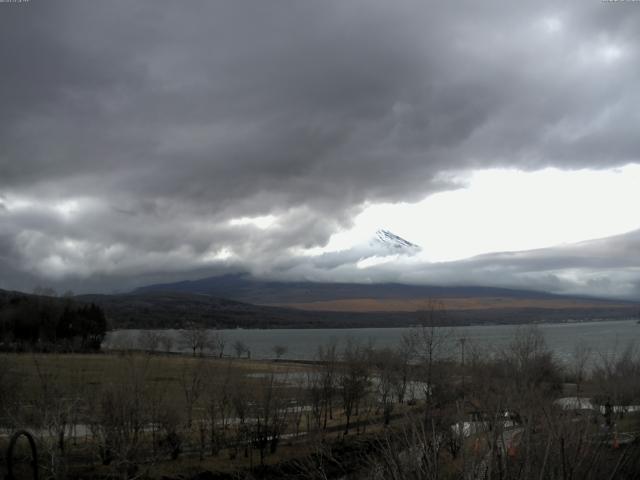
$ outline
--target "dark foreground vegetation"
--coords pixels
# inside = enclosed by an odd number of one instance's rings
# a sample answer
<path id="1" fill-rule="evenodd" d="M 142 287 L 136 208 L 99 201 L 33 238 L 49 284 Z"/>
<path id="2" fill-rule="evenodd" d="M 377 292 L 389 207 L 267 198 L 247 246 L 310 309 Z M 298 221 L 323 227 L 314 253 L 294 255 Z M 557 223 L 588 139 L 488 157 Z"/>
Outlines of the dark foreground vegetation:
<path id="1" fill-rule="evenodd" d="M 462 479 L 628 479 L 640 477 L 639 415 L 633 405 L 640 405 L 640 357 L 633 345 L 608 357 L 579 345 L 570 360 L 561 365 L 547 348 L 540 332 L 534 328 L 522 328 L 503 351 L 483 351 L 461 338 L 453 351 L 448 331 L 429 325 L 415 328 L 396 349 L 378 349 L 360 343 L 329 344 L 318 350 L 314 363 L 258 362 L 219 355 L 203 356 L 195 345 L 191 356 L 161 354 L 155 349 L 117 354 L 0 354 L 0 446 L 4 453 L 11 432 L 24 427 L 33 433 L 37 443 L 41 478 L 173 478 Z M 25 445 L 20 443 L 16 456 L 19 461 Z M 6 469 L 5 458 L 0 455 L 0 469 Z"/>

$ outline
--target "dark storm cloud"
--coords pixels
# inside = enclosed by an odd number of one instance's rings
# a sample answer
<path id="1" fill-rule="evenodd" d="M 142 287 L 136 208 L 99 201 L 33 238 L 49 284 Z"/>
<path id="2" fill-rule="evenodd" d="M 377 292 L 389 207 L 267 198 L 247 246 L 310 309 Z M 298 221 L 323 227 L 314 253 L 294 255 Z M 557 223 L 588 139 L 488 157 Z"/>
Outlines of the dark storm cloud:
<path id="1" fill-rule="evenodd" d="M 12 275 L 3 275 L 3 286 L 11 286 L 18 277 L 95 283 L 96 288 L 117 288 L 123 278 L 185 274 L 232 265 L 266 274 L 278 265 L 297 261 L 289 249 L 323 245 L 334 231 L 348 225 L 364 202 L 417 200 L 434 191 L 450 187 L 439 174 L 444 171 L 507 165 L 530 169 L 553 165 L 563 168 L 604 168 L 638 160 L 640 141 L 636 128 L 640 102 L 638 58 L 640 8 L 597 2 L 519 2 L 384 2 L 380 1 L 276 2 L 55 1 L 33 0 L 26 4 L 0 4 L 0 182 L 1 262 Z M 269 214 L 277 218 L 276 226 L 267 230 L 228 224 L 234 218 Z M 234 254 L 224 261 L 224 249 Z"/>

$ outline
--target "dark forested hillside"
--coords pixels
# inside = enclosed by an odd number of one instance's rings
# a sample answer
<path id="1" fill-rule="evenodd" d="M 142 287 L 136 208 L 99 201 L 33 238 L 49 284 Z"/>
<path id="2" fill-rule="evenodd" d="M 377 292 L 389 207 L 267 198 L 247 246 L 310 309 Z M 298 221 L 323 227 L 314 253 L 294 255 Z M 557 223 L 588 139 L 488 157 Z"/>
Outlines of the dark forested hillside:
<path id="1" fill-rule="evenodd" d="M 198 280 L 152 285 L 139 288 L 133 293 L 168 292 L 197 293 L 257 304 L 267 304 L 320 301 L 356 298 L 398 299 L 423 298 L 427 297 L 431 298 L 500 297 L 535 299 L 577 298 L 559 296 L 545 292 L 476 286 L 443 286 L 411 285 L 396 283 L 380 283 L 376 284 L 354 283 L 285 282 L 254 279 L 248 274 L 230 274 L 221 276 L 204 278 Z"/>
<path id="2" fill-rule="evenodd" d="M 102 307 L 106 313 L 112 328 L 181 328 L 188 324 L 196 323 L 213 328 L 349 328 L 378 327 L 398 327 L 420 324 L 425 316 L 424 312 L 340 312 L 306 311 L 287 308 L 254 305 L 198 294 L 163 292 L 117 295 L 85 295 L 76 297 L 78 301 L 94 303 Z M 521 309 L 447 310 L 430 312 L 430 319 L 441 325 L 458 325 L 512 323 L 533 323 L 557 321 L 626 318 L 636 312 L 630 307 L 604 306 L 600 308 L 580 309 L 565 309 L 535 308 Z"/>
<path id="3" fill-rule="evenodd" d="M 76 349 L 87 348 L 101 338 L 106 323 L 110 329 L 125 328 L 180 328 L 193 324 L 216 328 L 337 328 L 400 327 L 420 324 L 425 316 L 424 311 L 385 311 L 363 312 L 337 311 L 307 311 L 290 308 L 249 304 L 207 295 L 176 292 L 153 292 L 113 295 L 83 294 L 69 299 L 0 291 L 0 333 L 4 342 L 15 341 L 44 345 L 55 343 Z M 606 303 L 599 307 L 555 309 L 551 308 L 450 309 L 429 312 L 429 319 L 441 325 L 559 322 L 570 320 L 582 320 L 628 318 L 636 314 L 638 307 L 633 304 L 623 306 Z"/>

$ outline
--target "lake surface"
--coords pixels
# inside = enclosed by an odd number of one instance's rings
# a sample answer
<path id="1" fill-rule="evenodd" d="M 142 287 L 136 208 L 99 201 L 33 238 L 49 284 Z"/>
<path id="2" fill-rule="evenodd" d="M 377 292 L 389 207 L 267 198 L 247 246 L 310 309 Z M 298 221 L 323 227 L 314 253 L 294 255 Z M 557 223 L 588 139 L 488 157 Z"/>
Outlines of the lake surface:
<path id="1" fill-rule="evenodd" d="M 233 343 L 239 340 L 245 343 L 251 352 L 251 357 L 259 359 L 274 358 L 273 348 L 277 345 L 285 346 L 287 351 L 282 358 L 312 360 L 315 356 L 319 346 L 325 346 L 331 342 L 336 342 L 340 351 L 349 339 L 364 344 L 371 342 L 377 348 L 389 347 L 394 348 L 399 345 L 403 336 L 410 332 L 412 328 L 360 328 L 358 329 L 239 329 L 217 330 L 226 338 L 225 355 L 233 355 Z M 634 320 L 616 320 L 591 322 L 546 324 L 538 325 L 548 344 L 559 360 L 568 362 L 579 343 L 587 345 L 593 352 L 594 357 L 613 354 L 625 348 L 631 343 L 640 341 L 640 325 Z M 437 329 L 448 337 L 446 350 L 447 355 L 460 355 L 460 339 L 465 338 L 465 349 L 469 351 L 474 348 L 498 350 L 508 346 L 518 329 L 527 326 L 509 325 L 487 325 Z M 140 348 L 139 340 L 142 330 L 116 330 L 108 333 L 103 344 L 104 349 L 131 349 Z M 181 342 L 181 330 L 154 330 L 160 334 L 173 338 L 172 352 L 189 352 L 188 347 Z"/>

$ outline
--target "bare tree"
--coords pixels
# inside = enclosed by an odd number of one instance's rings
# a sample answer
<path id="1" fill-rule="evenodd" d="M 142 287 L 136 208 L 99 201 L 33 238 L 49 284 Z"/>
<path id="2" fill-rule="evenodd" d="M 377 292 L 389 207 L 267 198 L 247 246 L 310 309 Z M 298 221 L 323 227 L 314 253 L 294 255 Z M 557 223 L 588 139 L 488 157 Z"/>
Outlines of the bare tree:
<path id="1" fill-rule="evenodd" d="M 250 414 L 249 408 L 254 401 L 255 391 L 248 386 L 245 378 L 237 378 L 231 385 L 231 402 L 235 416 L 238 422 L 235 430 L 236 436 L 234 443 L 234 450 L 232 456 L 234 459 L 237 454 L 239 445 L 245 445 L 245 456 L 249 456 L 249 451 L 250 431 L 248 423 L 248 418 Z"/>
<path id="2" fill-rule="evenodd" d="M 437 364 L 443 364 L 447 358 L 448 348 L 452 335 L 451 330 L 442 326 L 446 313 L 442 301 L 432 299 L 428 301 L 428 306 L 420 315 L 420 326 L 411 330 L 411 334 L 413 338 L 405 341 L 412 346 L 423 371 L 425 406 L 425 418 L 429 417 L 435 399 L 439 393 L 446 393 L 447 389 L 446 383 L 448 376 L 440 369 L 436 371 Z"/>
<path id="3" fill-rule="evenodd" d="M 213 352 L 214 356 L 217 356 L 218 358 L 222 358 L 224 354 L 224 350 L 226 345 L 226 340 L 225 336 L 222 332 L 218 331 L 214 331 L 209 337 L 209 349 Z"/>
<path id="4" fill-rule="evenodd" d="M 346 420 L 344 434 L 348 434 L 351 424 L 352 415 L 358 415 L 360 404 L 367 392 L 369 385 L 368 353 L 364 348 L 352 341 L 348 341 L 343 353 L 343 358 L 342 367 L 339 373 L 338 383 L 342 400 L 345 419 Z"/>
<path id="5" fill-rule="evenodd" d="M 158 333 L 152 330 L 145 330 L 139 333 L 138 340 L 138 345 L 140 349 L 148 353 L 155 353 L 159 346 L 160 342 L 160 338 Z"/>
<path id="6" fill-rule="evenodd" d="M 233 383 L 235 379 L 232 369 L 232 363 L 229 362 L 221 375 L 220 369 L 216 367 L 214 363 L 208 362 L 206 371 L 205 402 L 205 413 L 208 424 L 209 432 L 209 443 L 211 455 L 217 455 L 220 449 L 226 445 L 226 438 L 233 412 L 233 405 L 232 398 L 234 387 Z"/>
<path id="7" fill-rule="evenodd" d="M 243 341 L 238 339 L 234 342 L 233 347 L 237 357 L 240 358 L 244 353 L 249 351 L 248 347 L 247 346 Z"/>
<path id="8" fill-rule="evenodd" d="M 171 353 L 173 346 L 174 341 L 173 338 L 170 333 L 163 333 L 158 335 L 158 340 L 160 345 L 165 353 Z"/>
<path id="9" fill-rule="evenodd" d="M 183 361 L 181 367 L 179 380 L 184 397 L 185 403 L 186 421 L 186 425 L 189 430 L 192 427 L 194 406 L 202 394 L 204 389 L 205 371 L 205 360 L 201 359 L 196 362 Z"/>
<path id="10" fill-rule="evenodd" d="M 595 365 L 593 373 L 594 380 L 600 391 L 596 398 L 601 404 L 608 402 L 619 406 L 628 405 L 640 400 L 640 358 L 640 352 L 635 342 L 629 342 L 624 348 L 616 349 L 608 354 L 600 354 L 599 358 Z"/>
<path id="11" fill-rule="evenodd" d="M 178 410 L 174 408 L 168 403 L 163 403 L 157 419 L 158 426 L 158 430 L 162 433 L 163 437 L 159 443 L 165 453 L 169 455 L 172 460 L 177 460 L 182 450 L 184 437 L 181 434 L 181 427 L 183 420 Z"/>
<path id="12" fill-rule="evenodd" d="M 320 374 L 312 369 L 306 372 L 304 391 L 306 392 L 305 399 L 309 409 L 307 413 L 307 430 L 309 431 L 313 430 L 320 431 L 322 427 L 322 422 L 324 410 L 326 408 L 326 404 L 323 400 L 323 392 L 322 379 Z M 311 416 L 313 419 L 313 429 L 310 419 Z"/>
<path id="13" fill-rule="evenodd" d="M 62 383 L 58 374 L 54 374 L 34 356 L 33 359 L 38 379 L 37 389 L 32 402 L 35 407 L 32 419 L 37 430 L 40 443 L 47 459 L 45 468 L 51 478 L 65 478 L 67 469 L 67 438 L 71 435 L 83 395 L 83 389 L 85 382 L 82 377 L 83 372 L 74 369 L 68 372 L 69 381 Z"/>
<path id="14" fill-rule="evenodd" d="M 430 448 L 432 442 L 431 433 L 419 419 L 409 416 L 408 421 L 398 433 L 391 429 L 385 429 L 379 438 L 375 451 L 368 457 L 369 467 L 368 475 L 377 479 L 402 480 L 406 479 L 423 480 L 435 480 L 440 477 L 441 461 L 440 457 L 432 455 Z"/>
<path id="15" fill-rule="evenodd" d="M 177 427 L 180 423 L 178 410 L 171 403 L 164 382 L 152 381 L 147 381 L 145 396 L 147 404 L 146 406 L 147 416 L 149 421 L 148 425 L 151 435 L 151 449 L 152 461 L 158 460 L 161 456 L 158 447 L 160 443 L 167 444 L 167 439 L 170 434 L 177 434 Z M 164 438 L 160 436 L 164 432 Z"/>
<path id="16" fill-rule="evenodd" d="M 552 352 L 547 345 L 543 333 L 536 325 L 518 328 L 510 344 L 503 353 L 504 365 L 508 371 L 508 375 L 512 380 L 511 385 L 519 397 L 526 397 L 530 391 L 537 391 L 537 387 L 555 387 L 560 380 L 558 368 L 554 361 Z"/>
<path id="17" fill-rule="evenodd" d="M 581 388 L 588 373 L 589 362 L 592 352 L 590 347 L 581 339 L 575 346 L 572 353 L 569 369 L 570 372 L 576 385 L 576 395 L 579 404 L 582 391 Z"/>
<path id="18" fill-rule="evenodd" d="M 397 361 L 395 352 L 389 349 L 385 349 L 375 352 L 373 363 L 376 370 L 376 379 L 375 383 L 376 391 L 376 399 L 378 406 L 382 411 L 384 425 L 389 425 L 394 405 L 394 384 L 396 384 Z"/>
<path id="19" fill-rule="evenodd" d="M 338 363 L 337 346 L 335 342 L 331 342 L 326 345 L 319 347 L 317 357 L 321 365 L 320 382 L 320 387 L 322 406 L 322 411 L 324 415 L 323 428 L 326 429 L 328 421 L 333 419 L 333 402 L 334 398 L 337 394 L 338 370 Z"/>
<path id="20" fill-rule="evenodd" d="M 281 357 L 287 353 L 288 349 L 286 346 L 282 345 L 275 345 L 272 349 L 273 353 L 276 355 L 276 359 L 281 359 Z"/>
<path id="21" fill-rule="evenodd" d="M 18 400 L 22 394 L 23 382 L 23 377 L 17 364 L 14 360 L 3 354 L 0 363 L 0 428 L 13 426 L 17 424 L 18 411 L 20 406 Z"/>
<path id="22" fill-rule="evenodd" d="M 143 359 L 131 355 L 120 358 L 116 367 L 120 373 L 119 381 L 115 383 L 103 384 L 93 399 L 91 407 L 92 411 L 92 429 L 100 457 L 105 465 L 111 465 L 119 478 L 128 479 L 135 475 L 137 469 L 145 439 L 144 430 L 149 421 L 148 410 L 149 401 L 148 396 L 148 375 L 149 357 Z"/>
<path id="23" fill-rule="evenodd" d="M 255 403 L 253 411 L 254 423 L 252 430 L 253 443 L 257 446 L 260 456 L 260 463 L 263 464 L 267 449 L 271 453 L 275 453 L 282 433 L 286 425 L 287 411 L 285 397 L 277 392 L 278 385 L 276 382 L 275 376 L 272 371 L 271 375 L 261 378 L 259 383 L 255 388 L 254 393 Z"/>
<path id="24" fill-rule="evenodd" d="M 393 368 L 392 387 L 399 403 L 404 403 L 406 397 L 409 381 L 409 377 L 411 369 L 411 361 L 415 354 L 416 348 L 416 335 L 404 334 L 393 358 Z"/>
<path id="25" fill-rule="evenodd" d="M 191 323 L 188 327 L 180 332 L 183 346 L 191 350 L 194 358 L 198 352 L 202 356 L 205 348 L 209 343 L 209 332 L 204 328 Z"/>

